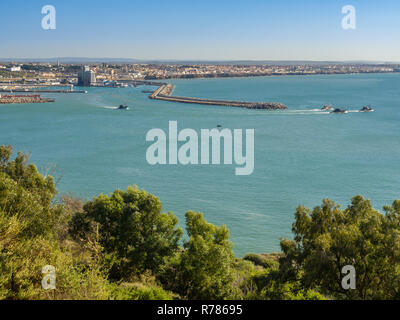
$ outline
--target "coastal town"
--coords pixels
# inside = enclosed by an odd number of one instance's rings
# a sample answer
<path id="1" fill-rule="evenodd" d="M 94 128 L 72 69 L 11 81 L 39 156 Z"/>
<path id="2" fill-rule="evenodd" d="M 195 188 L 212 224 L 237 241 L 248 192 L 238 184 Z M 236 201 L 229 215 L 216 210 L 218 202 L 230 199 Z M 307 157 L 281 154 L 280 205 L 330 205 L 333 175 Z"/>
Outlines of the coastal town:
<path id="1" fill-rule="evenodd" d="M 57 62 L 55 63 L 18 63 L 12 62 L 0 64 L 0 104 L 54 102 L 54 99 L 42 98 L 40 94 L 47 93 L 87 93 L 86 87 L 108 87 L 115 88 L 144 85 L 157 87 L 157 89 L 148 92 L 151 99 L 184 103 L 228 106 L 252 109 L 287 109 L 286 105 L 276 102 L 223 101 L 188 97 L 181 97 L 171 96 L 175 86 L 165 81 L 171 79 L 214 78 L 237 77 L 276 76 L 307 75 L 348 74 L 373 73 L 389 73 L 400 72 L 400 65 L 384 64 L 285 64 L 278 65 L 274 64 L 175 64 L 158 63 L 148 64 L 107 63 L 89 64 L 69 64 Z M 34 93 L 34 95 L 21 96 L 20 93 Z M 76 90 L 75 86 L 84 88 Z M 12 93 L 19 93 L 18 95 L 12 95 Z"/>
<path id="2" fill-rule="evenodd" d="M 226 64 L 180 64 L 164 63 L 142 64 L 135 63 L 131 64 L 124 63 L 114 64 L 105 63 L 89 64 L 85 70 L 89 75 L 89 81 L 79 83 L 79 75 L 82 71 L 83 64 L 45 63 L 32 62 L 30 63 L 0 62 L 0 88 L 7 84 L 14 83 L 55 85 L 60 84 L 89 85 L 105 86 L 114 84 L 120 80 L 154 80 L 188 78 L 248 77 L 261 76 L 287 75 L 345 74 L 362 73 L 387 73 L 400 72 L 400 65 L 388 64 L 292 64 L 277 65 L 273 64 L 242 64 L 238 63 Z"/>

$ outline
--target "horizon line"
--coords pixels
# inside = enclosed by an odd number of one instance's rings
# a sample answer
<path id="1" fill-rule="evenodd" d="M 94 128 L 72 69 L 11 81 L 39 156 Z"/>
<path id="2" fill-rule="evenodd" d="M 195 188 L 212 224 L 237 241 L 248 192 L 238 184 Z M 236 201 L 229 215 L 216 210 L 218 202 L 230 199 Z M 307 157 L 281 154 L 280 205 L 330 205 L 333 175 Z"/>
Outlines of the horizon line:
<path id="1" fill-rule="evenodd" d="M 67 57 L 47 57 L 43 58 L 35 57 L 0 57 L 0 61 L 12 62 L 15 61 L 24 61 L 29 62 L 40 61 L 73 60 L 91 60 L 107 62 L 108 61 L 119 61 L 146 62 L 231 62 L 279 62 L 301 62 L 324 63 L 366 63 L 370 64 L 374 63 L 381 64 L 400 64 L 400 61 L 372 60 L 355 59 L 343 60 L 324 60 L 302 59 L 296 59 L 292 60 L 288 59 L 279 60 L 275 59 L 202 59 L 190 58 L 180 59 L 158 58 L 146 59 L 148 58 L 133 58 L 119 57 L 115 58 L 111 57 L 93 57 L 71 56 L 70 57 L 66 56 Z"/>

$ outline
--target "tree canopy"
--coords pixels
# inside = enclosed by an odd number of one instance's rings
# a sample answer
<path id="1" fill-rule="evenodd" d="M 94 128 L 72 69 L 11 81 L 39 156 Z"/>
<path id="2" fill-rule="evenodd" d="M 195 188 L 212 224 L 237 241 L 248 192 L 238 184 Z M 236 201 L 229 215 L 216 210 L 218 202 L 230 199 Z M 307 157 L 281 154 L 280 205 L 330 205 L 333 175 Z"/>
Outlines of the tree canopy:
<path id="1" fill-rule="evenodd" d="M 61 201 L 58 197 L 53 177 L 41 174 L 34 164 L 30 164 L 26 155 L 18 153 L 12 161 L 12 147 L 0 146 L 0 299 L 237 299 L 400 299 L 400 201 L 396 200 L 391 205 L 383 207 L 383 213 L 373 208 L 371 201 L 356 195 L 345 209 L 327 198 L 313 210 L 300 206 L 296 210 L 292 229 L 294 238 L 280 240 L 281 252 L 265 254 L 248 254 L 242 259 L 235 257 L 228 228 L 208 223 L 201 212 L 186 212 L 186 238 L 178 224 L 178 219 L 172 212 L 164 213 L 159 198 L 135 186 L 106 195 L 102 194 L 89 201 L 77 199 L 70 195 L 63 195 Z M 57 288 L 48 292 L 41 287 L 42 268 L 47 265 L 54 266 L 57 274 Z M 354 289 L 342 288 L 343 272 L 344 266 L 353 266 L 356 272 L 356 285 Z"/>
<path id="2" fill-rule="evenodd" d="M 109 257 L 113 257 L 111 268 L 111 278 L 121 279 L 134 272 L 142 272 L 146 270 L 157 271 L 162 265 L 165 259 L 173 254 L 178 248 L 178 243 L 183 232 L 177 225 L 179 220 L 171 213 L 162 213 L 162 206 L 159 198 L 135 187 L 128 187 L 127 191 L 117 190 L 109 196 L 101 195 L 86 203 L 83 208 L 83 212 L 75 215 L 71 222 L 71 233 L 75 238 L 85 240 L 89 238 L 94 231 L 98 232 L 100 243 Z"/>
<path id="3" fill-rule="evenodd" d="M 382 214 L 373 208 L 370 201 L 365 199 L 361 196 L 355 196 L 348 207 L 343 210 L 335 203 L 327 199 L 323 203 L 312 210 L 299 206 L 296 212 L 293 226 L 294 240 L 281 240 L 281 247 L 284 255 L 281 261 L 281 272 L 289 278 L 299 280 L 305 288 L 317 288 L 324 294 L 337 298 L 360 299 L 398 299 L 399 289 L 400 244 L 399 201 L 395 201 L 392 206 L 386 207 L 386 215 Z M 347 265 L 355 266 L 356 274 L 356 290 L 343 290 L 342 285 L 342 268 Z"/>

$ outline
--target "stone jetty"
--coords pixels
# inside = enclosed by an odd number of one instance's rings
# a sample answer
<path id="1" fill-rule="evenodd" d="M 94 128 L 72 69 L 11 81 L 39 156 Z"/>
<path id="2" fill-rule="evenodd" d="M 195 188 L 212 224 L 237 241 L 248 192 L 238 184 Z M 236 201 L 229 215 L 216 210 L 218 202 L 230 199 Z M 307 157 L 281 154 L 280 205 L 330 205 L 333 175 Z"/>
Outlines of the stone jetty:
<path id="1" fill-rule="evenodd" d="M 55 99 L 43 98 L 39 95 L 8 95 L 0 94 L 0 104 L 19 104 L 38 103 L 42 103 L 55 102 Z"/>
<path id="2" fill-rule="evenodd" d="M 240 101 L 218 100 L 197 98 L 173 96 L 171 95 L 175 87 L 172 84 L 164 83 L 148 97 L 152 99 L 160 100 L 183 103 L 187 103 L 207 105 L 229 106 L 232 107 L 240 107 L 250 109 L 258 109 L 279 110 L 283 110 L 288 108 L 281 103 L 275 102 L 254 102 Z"/>

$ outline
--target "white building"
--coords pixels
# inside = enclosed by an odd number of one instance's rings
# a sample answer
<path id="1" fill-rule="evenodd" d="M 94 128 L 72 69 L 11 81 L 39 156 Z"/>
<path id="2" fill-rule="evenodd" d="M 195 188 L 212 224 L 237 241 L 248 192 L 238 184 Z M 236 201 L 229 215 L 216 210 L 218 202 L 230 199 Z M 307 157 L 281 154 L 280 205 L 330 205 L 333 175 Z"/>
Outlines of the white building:
<path id="1" fill-rule="evenodd" d="M 13 72 L 17 72 L 21 71 L 21 67 L 19 66 L 13 66 L 9 68 L 7 68 L 8 71 Z"/>

